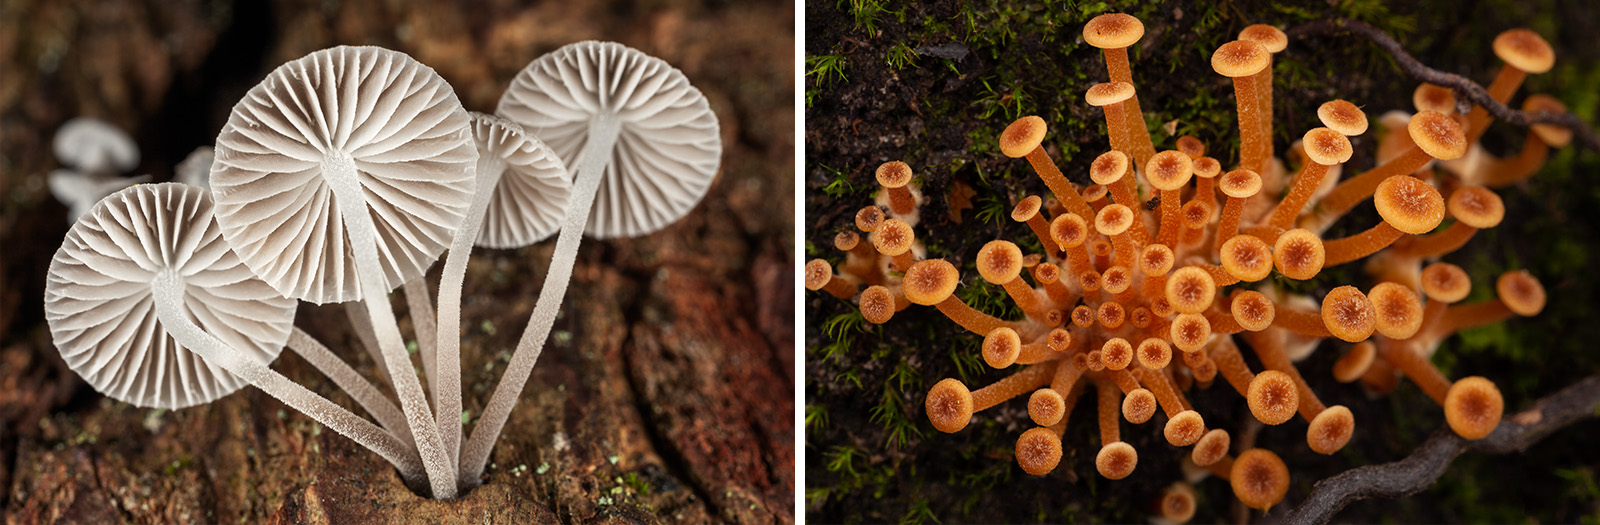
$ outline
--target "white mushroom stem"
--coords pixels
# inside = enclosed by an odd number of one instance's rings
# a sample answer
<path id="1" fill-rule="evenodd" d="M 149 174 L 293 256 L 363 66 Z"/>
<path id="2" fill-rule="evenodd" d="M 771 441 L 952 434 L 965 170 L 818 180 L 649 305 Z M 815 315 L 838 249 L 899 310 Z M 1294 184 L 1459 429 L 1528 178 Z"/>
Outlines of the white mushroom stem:
<path id="1" fill-rule="evenodd" d="M 400 409 L 373 385 L 335 354 L 309 334 L 295 325 L 292 330 L 286 346 L 311 364 L 349 395 L 386 430 L 401 440 L 411 450 L 415 450 L 415 441 L 406 425 L 404 416 Z"/>
<path id="2" fill-rule="evenodd" d="M 290 380 L 258 361 L 247 358 L 247 354 L 233 348 L 204 331 L 188 317 L 183 290 L 185 285 L 182 277 L 171 269 L 158 273 L 152 283 L 153 302 L 158 319 L 166 330 L 179 344 L 198 355 L 208 363 L 226 370 L 293 408 L 378 454 L 395 466 L 408 481 L 420 481 L 426 472 L 413 450 L 392 434 Z"/>
<path id="3" fill-rule="evenodd" d="M 381 378 L 391 383 L 388 370 L 382 366 L 384 360 L 371 324 L 371 320 L 365 311 L 365 306 L 359 302 L 352 301 L 344 303 L 347 315 L 351 323 L 352 328 L 363 346 L 367 350 L 377 369 Z"/>
<path id="4" fill-rule="evenodd" d="M 437 355 L 435 341 L 436 337 L 435 314 L 430 293 L 427 288 L 425 274 L 405 283 L 402 287 L 407 303 L 408 312 L 412 323 L 428 391 L 432 394 L 432 407 L 440 407 L 440 398 Z M 451 449 L 447 440 L 446 449 Z"/>
<path id="5" fill-rule="evenodd" d="M 428 477 L 432 497 L 438 499 L 453 499 L 457 493 L 456 473 L 449 454 L 445 452 L 439 431 L 416 373 L 406 352 L 388 296 L 388 288 L 384 283 L 384 270 L 378 257 L 376 228 L 365 202 L 364 191 L 357 179 L 358 173 L 353 159 L 344 153 L 330 152 L 323 164 L 323 172 L 334 197 L 351 243 L 357 276 L 367 310 L 392 383 L 416 442 L 419 454 Z"/>
<path id="6" fill-rule="evenodd" d="M 438 330 L 437 349 L 439 360 L 437 375 L 430 379 L 434 385 L 438 424 L 446 450 L 452 452 L 452 461 L 459 465 L 460 446 L 462 435 L 462 402 L 460 390 L 460 334 L 461 300 L 464 277 L 468 261 L 492 196 L 506 167 L 504 160 L 496 154 L 480 154 L 476 169 L 478 176 L 475 194 L 462 224 L 452 240 L 441 275 L 438 299 Z M 477 478 L 460 477 L 463 481 Z"/>
<path id="7" fill-rule="evenodd" d="M 507 368 L 472 432 L 459 463 L 461 480 L 475 485 L 487 462 L 489 453 L 518 398 L 540 354 L 557 315 L 572 275 L 576 257 L 599 186 L 613 154 L 613 149 L 621 130 L 621 121 L 614 113 L 599 114 L 591 120 L 587 141 L 579 154 L 577 167 L 574 173 L 574 193 L 564 216 L 547 277 L 526 328 Z"/>

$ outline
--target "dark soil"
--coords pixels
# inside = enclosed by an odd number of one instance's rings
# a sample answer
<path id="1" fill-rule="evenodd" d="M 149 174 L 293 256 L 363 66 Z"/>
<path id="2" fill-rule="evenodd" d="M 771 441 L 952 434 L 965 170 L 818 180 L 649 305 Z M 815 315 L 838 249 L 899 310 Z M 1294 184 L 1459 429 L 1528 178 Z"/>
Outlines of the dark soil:
<path id="1" fill-rule="evenodd" d="M 1536 91 L 1554 95 L 1590 123 L 1600 107 L 1600 51 L 1591 44 L 1600 16 L 1591 6 L 1552 1 L 1396 4 L 1357 0 L 1296 5 L 1247 0 L 1219 3 L 1070 2 L 1063 4 L 934 1 L 909 4 L 807 1 L 806 213 L 803 225 L 808 258 L 843 259 L 831 242 L 876 191 L 872 170 L 890 159 L 911 164 L 928 198 L 915 233 L 929 253 L 963 267 L 964 289 L 994 287 L 977 281 L 970 261 L 982 244 L 997 237 L 1027 243 L 1033 235 L 1008 217 L 1018 197 L 1047 191 L 1024 161 L 1002 157 L 994 144 L 1000 130 L 1020 115 L 1038 114 L 1052 127 L 1045 147 L 1069 177 L 1083 183 L 1088 162 L 1107 148 L 1102 113 L 1083 102 L 1083 91 L 1106 77 L 1100 52 L 1079 40 L 1083 22 L 1104 11 L 1130 12 L 1145 22 L 1146 35 L 1130 53 L 1139 97 L 1159 149 L 1171 149 L 1177 135 L 1195 134 L 1219 160 L 1238 158 L 1232 86 L 1209 67 L 1209 53 L 1251 22 L 1288 27 L 1337 15 L 1366 21 L 1393 34 L 1423 63 L 1488 83 L 1500 66 L 1488 44 L 1499 31 L 1528 26 L 1548 38 L 1559 56 L 1555 71 L 1530 77 L 1512 103 Z M 1180 479 L 1179 451 L 1163 442 L 1158 427 L 1123 425 L 1123 435 L 1140 453 L 1139 467 L 1130 479 L 1106 481 L 1092 467 L 1099 442 L 1091 403 L 1072 414 L 1060 467 L 1044 478 L 1024 474 L 1010 455 L 1018 434 L 1030 427 L 1022 400 L 991 408 L 960 433 L 942 434 L 928 424 L 921 407 L 929 386 L 949 376 L 979 387 L 1004 376 L 973 359 L 979 340 L 930 309 L 913 307 L 879 328 L 850 319 L 855 306 L 818 292 L 806 294 L 807 519 L 824 522 L 1143 522 L 1161 488 Z M 1600 359 L 1585 342 L 1600 336 L 1588 313 L 1600 298 L 1600 284 L 1586 270 L 1600 245 L 1600 194 L 1590 180 L 1600 167 L 1597 151 L 1559 150 L 1531 182 L 1503 190 L 1508 220 L 1444 259 L 1463 266 L 1474 278 L 1476 300 L 1492 296 L 1493 279 L 1507 269 L 1525 267 L 1540 278 L 1553 300 L 1540 316 L 1471 331 L 1451 340 L 1435 359 L 1452 378 L 1483 374 L 1501 386 L 1509 413 L 1582 377 L 1600 372 Z M 1561 431 L 1520 457 L 1462 456 L 1434 488 L 1404 500 L 1359 503 L 1343 512 L 1337 521 L 1366 522 L 1536 521 L 1559 522 L 1600 519 L 1599 453 L 1587 444 L 1600 423 L 1590 420 Z M 1188 393 L 1209 425 L 1278 452 L 1290 467 L 1294 485 L 1270 521 L 1305 497 L 1314 482 L 1349 468 L 1401 459 L 1444 423 L 1440 408 L 1408 382 L 1391 396 L 1369 399 L 1358 386 L 1334 382 L 1328 370 L 1348 345 L 1326 343 L 1299 367 L 1324 403 L 1350 406 L 1359 424 L 1355 439 L 1342 452 L 1326 457 L 1307 450 L 1302 420 L 1258 432 L 1245 429 L 1251 417 L 1240 397 L 1225 385 Z M 1276 59 L 1275 143 L 1279 152 L 1315 123 L 1315 106 L 1334 97 L 1355 101 L 1373 119 L 1391 109 L 1408 110 L 1415 85 L 1368 41 L 1345 34 L 1295 40 Z M 1258 520 L 1262 513 L 1244 513 L 1224 481 L 1200 481 L 1199 522 Z M 1483 143 L 1495 155 L 1515 154 L 1526 131 L 1502 123 L 1492 126 Z M 1357 267 L 1326 273 L 1302 288 L 1316 296 L 1341 283 L 1371 284 Z M 1359 136 L 1346 175 L 1372 167 L 1376 139 Z M 1369 205 L 1337 225 L 1332 236 L 1364 229 L 1377 219 Z M 1000 293 L 972 295 L 993 298 L 994 316 L 1021 317 Z M 970 209 L 956 210 L 948 197 L 966 187 L 975 190 Z"/>
<path id="2" fill-rule="evenodd" d="M 794 519 L 793 338 L 793 7 L 789 2 L 566 2 L 310 1 L 262 2 L 17 0 L 0 3 L 0 297 L 0 512 L 6 523 L 91 522 L 315 523 L 440 522 L 792 523 Z M 381 45 L 409 53 L 450 80 L 469 110 L 492 111 L 506 83 L 529 61 L 564 44 L 587 39 L 616 40 L 672 62 L 705 93 L 722 124 L 724 147 L 721 175 L 694 212 L 662 231 L 639 239 L 585 242 L 561 320 L 494 452 L 485 485 L 452 502 L 415 497 L 382 459 L 249 387 L 206 406 L 174 411 L 139 409 L 100 396 L 65 367 L 52 344 L 41 306 L 46 268 L 70 223 L 46 187 L 46 173 L 58 167 L 48 144 L 57 127 L 72 116 L 98 116 L 132 132 L 144 155 L 137 171 L 164 182 L 191 149 L 211 143 L 237 99 L 277 64 L 338 44 Z M 554 241 L 523 249 L 476 253 L 466 276 L 463 354 L 465 409 L 476 417 L 497 381 L 535 303 Z M 370 374 L 375 368 L 347 325 L 343 306 L 304 306 L 300 325 Z M 273 367 L 349 408 L 355 405 L 302 360 L 285 355 Z"/>

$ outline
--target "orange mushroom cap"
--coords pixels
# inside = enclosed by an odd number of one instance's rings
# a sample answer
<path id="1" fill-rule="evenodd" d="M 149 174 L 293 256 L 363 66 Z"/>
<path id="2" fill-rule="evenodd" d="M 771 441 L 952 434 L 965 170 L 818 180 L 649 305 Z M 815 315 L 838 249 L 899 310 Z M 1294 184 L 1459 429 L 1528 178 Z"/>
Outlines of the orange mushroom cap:
<path id="1" fill-rule="evenodd" d="M 1547 72 L 1552 68 L 1555 57 L 1553 50 L 1544 38 L 1531 30 L 1518 28 L 1505 31 L 1498 35 L 1492 43 L 1493 51 L 1498 57 L 1509 65 L 1525 72 L 1537 74 Z"/>
<path id="2" fill-rule="evenodd" d="M 1557 125 L 1547 124 L 1534 124 L 1529 127 L 1546 144 L 1553 147 L 1563 147 L 1570 143 L 1573 134 L 1571 129 Z M 1522 106 L 1523 112 L 1534 113 L 1543 111 L 1555 114 L 1567 113 L 1568 109 L 1563 103 L 1551 96 L 1542 94 L 1535 94 L 1527 97 Z"/>
<path id="3" fill-rule="evenodd" d="M 1067 213 L 1055 217 L 1050 224 L 1050 232 L 1052 239 L 1064 249 L 1075 248 L 1081 245 L 1088 239 L 1089 229 L 1085 219 L 1073 213 Z"/>
<path id="4" fill-rule="evenodd" d="M 897 218 L 891 218 L 883 221 L 872 233 L 870 237 L 873 244 L 878 251 L 884 255 L 893 256 L 903 254 L 910 250 L 914 242 L 915 236 L 912 227 L 906 222 Z"/>
<path id="5" fill-rule="evenodd" d="M 1370 290 L 1368 297 L 1373 307 L 1375 328 L 1378 332 L 1391 339 L 1401 340 L 1410 338 L 1420 330 L 1423 320 L 1423 307 L 1419 296 L 1409 287 L 1392 282 L 1384 282 L 1376 285 Z"/>
<path id="6" fill-rule="evenodd" d="M 1504 273 L 1496 281 L 1496 291 L 1500 300 L 1505 303 L 1508 308 L 1518 315 L 1526 317 L 1538 314 L 1546 304 L 1546 293 L 1540 282 L 1525 270 L 1516 270 Z"/>
<path id="7" fill-rule="evenodd" d="M 1196 230 L 1204 228 L 1209 221 L 1211 214 L 1211 204 L 1197 200 L 1191 200 L 1183 205 L 1180 209 L 1179 215 L 1183 226 L 1192 230 Z"/>
<path id="8" fill-rule="evenodd" d="M 1041 117 L 1029 115 L 1016 120 L 1003 131 L 999 139 L 999 146 L 1003 154 L 1011 158 L 1020 158 L 1026 156 L 1041 145 L 1047 130 L 1047 125 Z"/>
<path id="9" fill-rule="evenodd" d="M 1408 132 L 1414 143 L 1431 156 L 1444 161 L 1458 158 L 1465 154 L 1468 146 L 1464 131 L 1461 126 L 1455 119 L 1440 113 L 1431 111 L 1421 111 L 1412 117 L 1407 125 Z"/>
<path id="10" fill-rule="evenodd" d="M 1248 169 L 1238 169 L 1224 174 L 1218 182 L 1218 188 L 1229 197 L 1242 199 L 1252 197 L 1258 193 L 1262 186 L 1262 181 L 1258 173 Z"/>
<path id="11" fill-rule="evenodd" d="M 1431 111 L 1447 115 L 1456 112 L 1457 101 L 1453 90 L 1430 83 L 1423 83 L 1417 87 L 1413 94 L 1413 103 L 1415 108 L 1420 111 Z"/>
<path id="12" fill-rule="evenodd" d="M 1265 510 L 1281 501 L 1286 494 L 1290 483 L 1288 470 L 1281 458 L 1269 450 L 1257 448 L 1245 451 L 1237 457 L 1231 468 L 1229 480 L 1236 497 L 1248 507 Z"/>
<path id="13" fill-rule="evenodd" d="M 885 218 L 885 215 L 882 209 L 874 205 L 870 205 L 864 207 L 858 211 L 855 217 L 855 223 L 858 229 L 865 232 L 873 232 L 880 226 Z"/>
<path id="14" fill-rule="evenodd" d="M 1018 202 L 1011 214 L 1012 219 L 1017 222 L 1025 222 L 1038 215 L 1042 207 L 1042 199 L 1035 195 L 1029 195 Z"/>
<path id="15" fill-rule="evenodd" d="M 1423 291 L 1430 299 L 1450 303 L 1458 302 L 1466 297 L 1471 291 L 1471 279 L 1460 267 L 1450 263 L 1439 262 L 1429 265 L 1422 270 L 1421 277 L 1421 286 Z"/>
<path id="16" fill-rule="evenodd" d="M 1205 151 L 1204 143 L 1190 135 L 1184 135 L 1177 138 L 1175 147 L 1178 151 L 1182 151 L 1193 159 L 1197 159 L 1203 156 Z"/>
<path id="17" fill-rule="evenodd" d="M 1127 394 L 1122 403 L 1122 412 L 1125 419 L 1134 424 L 1142 424 L 1151 419 L 1159 407 L 1159 403 L 1151 391 L 1144 388 L 1138 388 Z"/>
<path id="18" fill-rule="evenodd" d="M 1054 328 L 1047 334 L 1046 343 L 1047 347 L 1056 351 L 1063 351 L 1071 345 L 1073 339 L 1070 331 L 1064 328 Z M 1053 310 L 1051 311 L 1059 312 L 1059 310 Z"/>
<path id="19" fill-rule="evenodd" d="M 1175 262 L 1175 257 L 1170 247 L 1160 244 L 1148 244 L 1143 248 L 1137 261 L 1140 271 L 1149 276 L 1161 276 L 1170 271 Z"/>
<path id="20" fill-rule="evenodd" d="M 1168 420 L 1163 430 L 1165 438 L 1172 446 L 1188 446 L 1199 440 L 1206 431 L 1205 423 L 1201 415 L 1193 410 L 1183 410 Z"/>
<path id="21" fill-rule="evenodd" d="M 1095 216 L 1095 227 L 1098 232 L 1104 235 L 1113 236 L 1126 232 L 1133 224 L 1136 219 L 1136 215 L 1129 207 L 1122 204 L 1110 204 L 1103 207 Z"/>
<path id="22" fill-rule="evenodd" d="M 1124 370 L 1133 360 L 1134 349 L 1128 341 L 1122 338 L 1111 338 L 1104 343 L 1100 350 L 1101 361 L 1110 370 Z"/>
<path id="23" fill-rule="evenodd" d="M 1032 475 L 1041 476 L 1049 473 L 1058 465 L 1062 454 L 1061 439 L 1048 429 L 1037 427 L 1024 432 L 1018 439 L 1015 450 L 1015 456 L 1019 466 L 1026 472 Z"/>
<path id="24" fill-rule="evenodd" d="M 1193 160 L 1193 168 L 1195 176 L 1203 178 L 1213 178 L 1217 176 L 1221 173 L 1221 164 L 1217 159 L 1210 157 L 1198 157 Z"/>
<path id="25" fill-rule="evenodd" d="M 1124 291 L 1131 287 L 1133 282 L 1133 275 L 1131 271 L 1123 266 L 1115 265 L 1108 268 L 1101 276 L 1101 285 L 1102 289 L 1110 293 L 1116 294 Z M 1104 305 L 1118 304 L 1113 302 L 1109 302 Z"/>
<path id="26" fill-rule="evenodd" d="M 1126 311 L 1122 305 L 1114 301 L 1109 301 L 1102 304 L 1098 310 L 1098 318 L 1103 326 L 1110 330 L 1114 330 L 1122 326 L 1127 320 L 1127 315 Z"/>
<path id="27" fill-rule="evenodd" d="M 1166 280 L 1165 296 L 1174 311 L 1181 313 L 1199 313 L 1210 307 L 1215 297 L 1216 283 L 1209 273 L 1199 267 L 1188 266 L 1175 271 Z"/>
<path id="28" fill-rule="evenodd" d="M 1164 368 L 1170 363 L 1172 356 L 1172 350 L 1168 342 L 1160 338 L 1153 337 L 1144 339 L 1139 345 L 1136 352 L 1140 364 L 1147 368 L 1157 370 Z"/>
<path id="29" fill-rule="evenodd" d="M 1120 181 L 1128 169 L 1131 163 L 1128 156 L 1120 151 L 1112 150 L 1097 156 L 1090 166 L 1090 177 L 1096 184 L 1109 185 Z"/>
<path id="30" fill-rule="evenodd" d="M 1307 430 L 1307 442 L 1312 450 L 1321 454 L 1331 454 L 1340 450 L 1348 443 L 1353 434 L 1355 423 L 1352 412 L 1346 407 L 1339 404 L 1325 409 L 1312 419 Z"/>
<path id="31" fill-rule="evenodd" d="M 1144 27 L 1141 21 L 1135 17 L 1121 13 L 1108 13 L 1097 16 L 1089 21 L 1084 27 L 1082 35 L 1086 43 L 1097 48 L 1106 49 L 1126 48 L 1139 41 L 1144 34 Z"/>
<path id="32" fill-rule="evenodd" d="M 1346 285 L 1335 288 L 1324 297 L 1321 309 L 1321 317 L 1328 330 L 1335 336 L 1348 342 L 1360 342 L 1370 337 L 1376 327 L 1376 316 L 1372 302 L 1355 287 Z"/>
<path id="33" fill-rule="evenodd" d="M 953 433 L 962 429 L 969 423 L 974 411 L 973 397 L 967 387 L 957 379 L 947 378 L 933 386 L 925 400 L 925 411 L 930 421 L 937 430 L 947 433 Z"/>
<path id="34" fill-rule="evenodd" d="M 1145 176 L 1151 186 L 1158 190 L 1168 191 L 1180 189 L 1189 182 L 1193 174 L 1193 161 L 1186 155 L 1179 151 L 1173 150 L 1168 150 L 1157 153 L 1149 159 L 1146 165 Z"/>
<path id="35" fill-rule="evenodd" d="M 1505 212 L 1503 201 L 1495 192 L 1480 186 L 1462 186 L 1452 193 L 1447 204 L 1450 215 L 1468 226 L 1479 229 L 1496 227 L 1503 219 Z"/>
<path id="36" fill-rule="evenodd" d="M 1270 425 L 1276 425 L 1286 422 L 1297 413 L 1299 404 L 1297 383 L 1288 374 L 1275 370 L 1267 370 L 1256 375 L 1247 388 L 1247 402 L 1252 414 L 1261 422 Z"/>
<path id="37" fill-rule="evenodd" d="M 1247 282 L 1259 281 L 1270 275 L 1273 265 L 1273 255 L 1269 246 L 1263 240 L 1251 235 L 1237 235 L 1225 241 L 1220 250 L 1220 258 L 1224 270 L 1234 277 Z"/>
<path id="38" fill-rule="evenodd" d="M 1276 242 L 1273 250 L 1275 266 L 1279 272 L 1290 279 L 1301 280 L 1310 279 L 1320 272 L 1326 260 L 1326 252 L 1321 238 L 1311 231 L 1304 229 L 1295 229 L 1282 233 Z"/>
<path id="39" fill-rule="evenodd" d="M 1332 372 L 1336 380 L 1343 383 L 1348 383 L 1360 378 L 1370 368 L 1376 357 L 1376 346 L 1370 341 L 1364 341 L 1351 347 L 1349 351 L 1334 364 Z"/>
<path id="40" fill-rule="evenodd" d="M 861 294 L 859 300 L 859 307 L 866 321 L 875 324 L 883 324 L 889 321 L 895 312 L 896 302 L 893 292 L 884 286 L 874 285 L 865 289 Z"/>
<path id="41" fill-rule="evenodd" d="M 1471 376 L 1456 381 L 1447 392 L 1444 405 L 1447 423 L 1460 436 L 1467 439 L 1480 439 L 1492 433 L 1502 418 L 1504 406 L 1502 395 L 1494 383 L 1480 376 Z"/>
<path id="42" fill-rule="evenodd" d="M 1271 59 L 1271 54 L 1265 47 L 1258 43 L 1244 40 L 1236 40 L 1222 45 L 1211 57 L 1211 65 L 1217 73 L 1227 77 L 1244 77 L 1254 75 L 1269 66 Z"/>
<path id="43" fill-rule="evenodd" d="M 1444 217 L 1445 209 L 1444 199 L 1432 185 L 1410 176 L 1401 175 L 1389 177 L 1380 183 L 1373 197 L 1375 206 L 1385 222 L 1404 233 L 1421 234 L 1434 230 Z"/>
<path id="44" fill-rule="evenodd" d="M 1085 328 L 1093 325 L 1096 318 L 1095 310 L 1085 305 L 1079 305 L 1072 310 L 1071 317 L 1073 324 Z"/>
<path id="45" fill-rule="evenodd" d="M 941 259 L 930 259 L 917 262 L 907 269 L 902 280 L 902 290 L 908 300 L 913 303 L 926 306 L 934 305 L 947 299 L 954 291 L 959 281 L 959 273 L 953 265 Z"/>
<path id="46" fill-rule="evenodd" d="M 860 235 L 854 231 L 846 230 L 838 233 L 835 237 L 834 244 L 837 249 L 844 251 L 849 251 L 855 248 L 860 243 Z"/>
<path id="47" fill-rule="evenodd" d="M 980 276 L 986 281 L 992 284 L 1004 284 L 1010 282 L 1018 277 L 1022 269 L 1022 262 L 1023 256 L 1020 249 L 1013 242 L 1002 240 L 995 240 L 987 243 L 982 247 L 975 262 Z"/>
<path id="48" fill-rule="evenodd" d="M 1129 443 L 1118 441 L 1103 446 L 1096 456 L 1095 462 L 1097 471 L 1106 478 L 1115 480 L 1125 478 L 1135 470 L 1138 460 L 1137 452 Z"/>
<path id="49" fill-rule="evenodd" d="M 1318 117 L 1323 125 L 1347 136 L 1354 136 L 1363 134 L 1368 128 L 1368 120 L 1365 114 L 1356 106 L 1352 103 L 1344 100 L 1337 99 L 1321 104 L 1318 109 Z"/>
<path id="50" fill-rule="evenodd" d="M 1197 496 L 1194 488 L 1187 483 L 1181 481 L 1175 483 L 1164 490 L 1158 505 L 1158 512 L 1161 517 L 1171 522 L 1180 523 L 1186 523 L 1194 517 L 1197 509 Z"/>
<path id="51" fill-rule="evenodd" d="M 1086 102 L 1092 106 L 1099 107 L 1120 103 L 1132 98 L 1135 94 L 1134 86 L 1126 82 L 1108 82 L 1095 85 L 1088 89 L 1085 96 Z"/>
<path id="52" fill-rule="evenodd" d="M 1353 147 L 1346 135 L 1336 130 L 1325 127 L 1311 129 L 1303 137 L 1303 148 L 1307 156 L 1313 162 L 1327 166 L 1341 164 L 1348 161 L 1353 154 Z"/>
<path id="53" fill-rule="evenodd" d="M 1203 466 L 1210 465 L 1220 460 L 1227 455 L 1231 446 L 1231 437 L 1225 429 L 1211 429 L 1196 443 L 1192 451 L 1191 458 L 1196 465 Z"/>
<path id="54" fill-rule="evenodd" d="M 1210 323 L 1203 315 L 1196 313 L 1181 313 L 1174 318 L 1169 329 L 1169 338 L 1174 346 L 1183 351 L 1191 353 L 1200 351 L 1208 341 L 1212 333 Z"/>
<path id="55" fill-rule="evenodd" d="M 1067 409 L 1064 399 L 1060 393 L 1050 388 L 1040 388 L 1031 394 L 1028 403 L 1028 412 L 1032 421 L 1041 426 L 1050 426 L 1059 422 L 1064 416 Z"/>
<path id="56" fill-rule="evenodd" d="M 1284 50 L 1288 43 L 1287 35 L 1276 27 L 1265 24 L 1253 24 L 1243 29 L 1238 35 L 1239 40 L 1255 42 L 1262 45 L 1264 49 L 1270 53 L 1276 53 Z"/>
<path id="57" fill-rule="evenodd" d="M 819 290 L 828 284 L 834 276 L 831 264 L 822 259 L 813 259 L 806 264 L 804 272 L 806 289 L 814 291 Z"/>
<path id="58" fill-rule="evenodd" d="M 1019 334 L 1014 330 L 1008 327 L 1000 327 L 988 332 L 981 346 L 981 354 L 986 363 L 993 368 L 999 369 L 1008 367 L 1014 363 L 1020 354 L 1022 344 Z"/>
<path id="59" fill-rule="evenodd" d="M 1261 292 L 1250 290 L 1245 290 L 1234 295 L 1230 308 L 1232 314 L 1236 322 L 1247 331 L 1261 331 L 1270 326 L 1275 317 L 1275 305 L 1271 299 Z"/>
<path id="60" fill-rule="evenodd" d="M 876 179 L 879 184 L 887 188 L 900 188 L 909 184 L 913 177 L 912 169 L 905 162 L 899 161 L 890 161 L 879 166 L 876 171 Z"/>

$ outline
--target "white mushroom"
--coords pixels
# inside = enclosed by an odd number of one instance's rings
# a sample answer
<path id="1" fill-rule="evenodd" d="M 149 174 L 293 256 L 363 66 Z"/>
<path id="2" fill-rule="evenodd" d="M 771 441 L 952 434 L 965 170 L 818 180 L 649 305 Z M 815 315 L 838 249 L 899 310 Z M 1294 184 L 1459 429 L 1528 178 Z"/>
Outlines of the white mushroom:
<path id="1" fill-rule="evenodd" d="M 404 441 L 280 375 L 268 367 L 290 337 L 295 304 L 254 276 L 236 257 L 223 240 L 213 217 L 213 204 L 202 189 L 171 183 L 132 187 L 106 198 L 72 227 L 49 267 L 44 307 L 55 344 L 70 367 L 103 394 L 140 406 L 178 408 L 209 402 L 249 383 L 386 458 L 409 479 L 422 478 L 421 464 Z"/>
<path id="2" fill-rule="evenodd" d="M 91 117 L 79 117 L 67 121 L 57 132 L 53 141 L 54 154 L 60 162 L 80 172 L 91 173 L 123 173 L 131 170 L 138 165 L 140 156 L 137 146 L 130 136 L 106 121 Z"/>
<path id="3" fill-rule="evenodd" d="M 210 190 L 209 177 L 212 164 L 215 156 L 212 146 L 201 146 L 192 152 L 182 161 L 176 165 L 174 181 Z"/>
<path id="4" fill-rule="evenodd" d="M 69 207 L 69 219 L 76 220 L 86 214 L 92 206 L 106 196 L 133 185 L 149 182 L 152 178 L 148 175 L 127 177 L 101 172 L 86 173 L 67 169 L 56 169 L 49 174 L 47 182 L 53 196 Z"/>
<path id="5" fill-rule="evenodd" d="M 278 67 L 237 104 L 217 140 L 211 179 L 222 234 L 249 268 L 284 295 L 317 303 L 364 299 L 390 377 L 416 442 L 434 498 L 453 499 L 457 489 L 454 465 L 440 440 L 438 426 L 407 355 L 387 295 L 390 290 L 423 274 L 442 252 L 460 224 L 472 197 L 476 151 L 472 144 L 468 116 L 451 88 L 436 72 L 402 53 L 375 47 L 338 47 L 319 51 Z"/>
<path id="6" fill-rule="evenodd" d="M 496 112 L 522 125 L 529 134 L 546 142 L 573 171 L 574 195 L 563 219 L 547 279 L 513 358 L 466 445 L 459 466 L 461 479 L 469 483 L 479 478 L 492 447 L 538 358 L 566 292 L 583 231 L 600 238 L 647 234 L 685 215 L 706 192 L 720 165 L 721 147 L 717 118 L 698 89 L 694 88 L 680 71 L 663 61 L 617 43 L 583 42 L 563 47 L 530 63 L 511 83 Z"/>

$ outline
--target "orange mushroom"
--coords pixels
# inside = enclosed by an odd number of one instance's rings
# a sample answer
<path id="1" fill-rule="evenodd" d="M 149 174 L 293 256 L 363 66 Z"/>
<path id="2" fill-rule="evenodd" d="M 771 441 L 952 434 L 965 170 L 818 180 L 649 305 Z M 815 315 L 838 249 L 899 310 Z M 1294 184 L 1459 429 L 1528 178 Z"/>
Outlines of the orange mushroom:
<path id="1" fill-rule="evenodd" d="M 1259 173 L 1265 170 L 1269 150 L 1262 144 L 1270 139 L 1265 128 L 1264 120 L 1260 114 L 1263 106 L 1260 91 L 1253 76 L 1270 66 L 1271 54 L 1263 45 L 1251 41 L 1237 40 L 1222 45 L 1211 57 L 1211 65 L 1217 73 L 1233 79 L 1240 132 L 1241 167 Z"/>
<path id="2" fill-rule="evenodd" d="M 1236 497 L 1248 507 L 1265 510 L 1281 501 L 1287 492 L 1290 482 L 1288 469 L 1280 457 L 1267 449 L 1249 449 L 1241 454 L 1233 462 L 1229 479 Z"/>
<path id="3" fill-rule="evenodd" d="M 1391 244 L 1403 234 L 1419 234 L 1434 230 L 1442 220 L 1446 209 L 1444 200 L 1433 186 L 1416 178 L 1407 176 L 1393 176 L 1379 184 L 1373 200 L 1383 221 L 1365 232 L 1338 240 L 1329 241 L 1324 245 L 1327 251 L 1325 266 L 1335 266 L 1369 255 Z"/>
<path id="4" fill-rule="evenodd" d="M 806 264 L 805 271 L 805 285 L 807 289 L 814 291 L 821 290 L 841 299 L 850 299 L 857 293 L 857 286 L 835 275 L 832 266 L 824 259 L 813 259 Z"/>
<path id="5" fill-rule="evenodd" d="M 1141 21 L 1130 15 L 1118 13 L 1110 13 L 1097 16 L 1085 25 L 1082 35 L 1087 44 L 1102 49 L 1111 82 L 1133 83 L 1126 48 L 1138 42 L 1145 32 Z M 1150 137 L 1148 127 L 1143 118 L 1138 98 L 1134 96 L 1129 100 L 1126 111 L 1129 116 L 1124 119 L 1128 134 L 1134 138 L 1133 148 L 1126 151 L 1141 165 L 1155 153 Z"/>
<path id="6" fill-rule="evenodd" d="M 917 200 L 909 186 L 913 178 L 913 173 L 909 165 L 901 161 L 890 161 L 879 166 L 875 172 L 876 180 L 884 189 L 888 196 L 890 209 L 895 215 L 903 217 L 912 215 L 916 210 Z"/>
<path id="7" fill-rule="evenodd" d="M 941 259 L 918 261 L 906 271 L 902 282 L 903 292 L 908 301 L 919 305 L 934 306 L 958 325 L 980 335 L 986 335 L 996 328 L 1005 327 L 1015 328 L 1012 323 L 1000 320 L 971 308 L 952 294 L 959 281 L 959 273 L 953 265 Z"/>
<path id="8" fill-rule="evenodd" d="M 1073 213 L 1083 217 L 1093 216 L 1093 211 L 1084 199 L 1065 178 L 1059 169 L 1044 150 L 1042 144 L 1047 128 L 1043 119 L 1037 116 L 1026 116 L 1015 121 L 1004 130 L 999 139 L 999 146 L 1003 154 L 1011 158 L 1026 157 L 1032 167 L 1060 201 Z"/>

